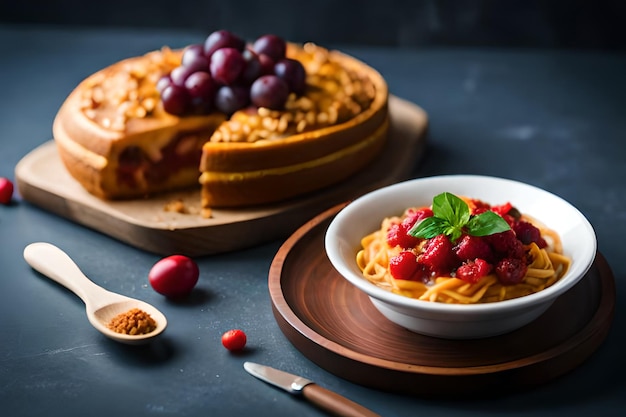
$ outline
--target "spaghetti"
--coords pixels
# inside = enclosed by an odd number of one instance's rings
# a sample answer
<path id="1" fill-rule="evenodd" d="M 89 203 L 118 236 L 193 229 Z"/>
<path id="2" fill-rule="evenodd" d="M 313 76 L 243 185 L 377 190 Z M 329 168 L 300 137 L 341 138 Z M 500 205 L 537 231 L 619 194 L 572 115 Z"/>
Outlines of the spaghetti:
<path id="1" fill-rule="evenodd" d="M 438 250 L 448 244 L 428 245 L 432 239 L 422 238 L 403 239 L 411 245 L 390 238 L 400 229 L 408 236 L 409 229 L 424 220 L 419 218 L 411 225 L 411 216 L 415 217 L 416 212 L 429 212 L 431 207 L 409 208 L 400 216 L 388 217 L 382 220 L 380 228 L 362 238 L 356 261 L 365 278 L 379 287 L 407 297 L 433 302 L 465 304 L 486 303 L 516 298 L 538 292 L 552 285 L 566 273 L 572 260 L 563 254 L 559 235 L 531 217 L 522 214 L 510 204 L 494 207 L 482 202 L 463 197 L 470 210 L 472 217 L 480 211 L 491 210 L 502 216 L 511 226 L 511 230 L 488 236 L 468 238 L 476 245 L 490 250 L 486 252 L 485 260 L 462 258 L 461 239 L 454 241 L 450 238 L 449 253 L 433 255 L 432 245 Z M 505 251 L 496 242 L 506 236 L 519 242 L 509 241 Z M 430 258 L 446 259 L 447 266 L 443 268 L 433 263 Z M 520 276 L 514 283 L 507 274 L 514 268 Z M 406 273 L 406 268 L 416 268 L 417 272 Z M 403 266 L 401 262 L 408 262 L 409 267 Z M 510 250 L 511 246 L 520 250 Z"/>

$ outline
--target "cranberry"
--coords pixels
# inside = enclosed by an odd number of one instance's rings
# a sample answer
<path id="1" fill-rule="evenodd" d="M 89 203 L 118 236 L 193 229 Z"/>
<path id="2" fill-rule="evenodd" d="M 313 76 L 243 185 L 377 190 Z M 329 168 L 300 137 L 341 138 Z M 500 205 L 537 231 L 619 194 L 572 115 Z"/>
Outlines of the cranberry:
<path id="1" fill-rule="evenodd" d="M 470 199 L 468 205 L 470 206 L 472 215 L 477 215 L 481 213 L 490 209 L 491 205 L 490 204 L 478 199 Z"/>
<path id="2" fill-rule="evenodd" d="M 224 347 L 230 351 L 238 351 L 242 350 L 245 346 L 247 341 L 247 337 L 244 331 L 238 329 L 234 329 L 226 332 L 221 336 L 221 341 Z"/>
<path id="3" fill-rule="evenodd" d="M 444 276 L 449 275 L 452 269 L 459 263 L 455 253 L 454 253 L 452 243 L 448 237 L 442 234 L 441 234 L 429 240 L 424 247 L 424 251 L 420 258 L 420 260 L 431 268 L 437 275 Z"/>
<path id="4" fill-rule="evenodd" d="M 524 258 L 525 252 L 522 242 L 518 240 L 513 230 L 509 230 L 507 231 L 486 236 L 485 237 L 486 241 L 489 243 L 493 250 L 499 257 Z"/>
<path id="5" fill-rule="evenodd" d="M 457 243 L 454 249 L 457 256 L 460 261 L 472 260 L 479 258 L 489 261 L 493 260 L 493 254 L 490 246 L 483 238 L 469 235 L 464 235 Z"/>
<path id="6" fill-rule="evenodd" d="M 148 276 L 151 285 L 155 291 L 169 298 L 174 298 L 184 296 L 190 293 L 197 283 L 199 276 L 199 269 L 197 265 L 191 258 L 181 255 L 172 255 L 159 260 L 151 269 Z"/>
<path id="7" fill-rule="evenodd" d="M 390 226 L 387 233 L 387 243 L 392 247 L 399 245 L 401 247 L 406 249 L 413 248 L 423 239 L 414 237 L 409 234 L 409 231 L 413 228 L 415 224 L 427 217 L 432 217 L 434 212 L 429 208 L 424 208 L 416 209 L 412 208 L 407 210 L 400 224 L 395 223 Z"/>
<path id="8" fill-rule="evenodd" d="M 537 227 L 530 223 L 526 221 L 519 221 L 513 224 L 513 229 L 515 232 L 517 237 L 522 243 L 527 245 L 533 242 L 538 244 L 541 240 L 541 235 L 540 231 Z"/>
<path id="9" fill-rule="evenodd" d="M 506 285 L 513 285 L 522 282 L 527 272 L 527 265 L 522 259 L 514 258 L 504 258 L 498 262 L 495 268 L 496 274 L 501 284 Z"/>
<path id="10" fill-rule="evenodd" d="M 407 228 L 409 230 L 417 223 L 422 220 L 428 217 L 432 217 L 434 215 L 432 209 L 428 208 L 422 208 L 418 209 L 409 209 L 406 211 L 406 215 L 402 222 Z"/>
<path id="11" fill-rule="evenodd" d="M 474 283 L 478 282 L 482 278 L 490 273 L 493 267 L 493 266 L 483 259 L 477 258 L 478 259 L 468 261 L 463 264 L 457 269 L 456 273 L 456 277 L 467 282 Z"/>
<path id="12" fill-rule="evenodd" d="M 387 232 L 387 236 L 386 237 L 388 245 L 391 247 L 399 246 L 404 249 L 408 249 L 413 248 L 419 243 L 421 239 L 412 236 L 407 233 L 411 229 L 412 225 L 406 226 L 403 221 L 401 224 L 395 223 L 390 226 Z"/>
<path id="13" fill-rule="evenodd" d="M 14 189 L 13 183 L 8 179 L 4 177 L 0 177 L 0 204 L 6 205 L 10 204 L 12 197 Z"/>
<path id="14" fill-rule="evenodd" d="M 513 208 L 512 203 L 508 202 L 501 205 L 492 206 L 491 209 L 492 211 L 501 216 L 503 216 L 509 213 Z"/>
<path id="15" fill-rule="evenodd" d="M 416 256 L 413 252 L 409 251 L 402 251 L 397 255 L 392 257 L 389 261 L 389 271 L 392 276 L 396 279 L 405 280 L 411 280 L 413 276 L 417 269 L 417 260 Z"/>

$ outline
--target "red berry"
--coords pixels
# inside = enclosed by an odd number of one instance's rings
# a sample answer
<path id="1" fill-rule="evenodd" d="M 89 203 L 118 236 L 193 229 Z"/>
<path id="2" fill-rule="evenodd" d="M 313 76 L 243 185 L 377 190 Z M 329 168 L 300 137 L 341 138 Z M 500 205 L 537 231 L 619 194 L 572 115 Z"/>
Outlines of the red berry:
<path id="1" fill-rule="evenodd" d="M 242 350 L 245 346 L 247 341 L 247 336 L 242 330 L 238 329 L 234 329 L 226 332 L 221 336 L 221 341 L 224 347 L 230 351 L 238 351 Z"/>
<path id="2" fill-rule="evenodd" d="M 401 221 L 406 227 L 408 231 L 418 222 L 428 217 L 432 217 L 434 214 L 430 208 L 422 208 L 418 209 L 410 209 L 406 211 L 405 218 Z"/>
<path id="3" fill-rule="evenodd" d="M 389 228 L 386 236 L 388 245 L 391 247 L 399 246 L 404 249 L 410 249 L 415 247 L 419 242 L 421 238 L 414 237 L 408 234 L 408 232 L 412 226 L 407 228 L 402 222 L 401 224 L 393 223 Z"/>
<path id="4" fill-rule="evenodd" d="M 416 223 L 427 217 L 432 217 L 434 212 L 429 208 L 422 208 L 418 209 L 408 209 L 405 214 L 405 215 L 400 224 L 394 224 L 390 226 L 387 235 L 387 243 L 392 247 L 399 245 L 401 247 L 407 249 L 415 247 L 422 239 L 409 235 L 409 232 Z"/>
<path id="5" fill-rule="evenodd" d="M 433 272 L 431 268 L 426 264 L 418 260 L 417 263 L 417 268 L 412 277 L 412 281 L 420 281 L 424 283 L 429 283 L 433 276 Z"/>
<path id="6" fill-rule="evenodd" d="M 0 177 L 0 204 L 7 205 L 11 203 L 12 196 L 14 189 L 13 183 L 8 179 L 4 177 Z"/>
<path id="7" fill-rule="evenodd" d="M 493 261 L 493 253 L 490 246 L 483 238 L 469 235 L 464 235 L 457 243 L 454 249 L 457 256 L 460 261 L 472 260 L 479 258 L 489 261 Z"/>
<path id="8" fill-rule="evenodd" d="M 197 265 L 191 258 L 181 255 L 172 255 L 159 260 L 151 269 L 148 276 L 151 285 L 155 291 L 169 298 L 174 298 L 187 295 L 194 289 L 199 277 L 199 269 Z"/>
<path id="9" fill-rule="evenodd" d="M 414 281 L 420 281 L 426 283 L 430 281 L 432 274 L 430 267 L 422 262 L 418 261 L 417 257 L 412 251 L 403 251 L 391 258 L 389 264 L 389 270 L 394 279 Z"/>
<path id="10" fill-rule="evenodd" d="M 501 284 L 506 285 L 513 285 L 522 282 L 527 272 L 527 265 L 522 259 L 514 258 L 504 258 L 498 262 L 495 268 L 496 274 Z"/>
<path id="11" fill-rule="evenodd" d="M 486 236 L 484 237 L 499 258 L 505 257 L 516 258 L 520 259 L 525 257 L 525 251 L 522 242 L 518 240 L 513 230 L 509 230 L 507 231 Z"/>
<path id="12" fill-rule="evenodd" d="M 501 216 L 508 224 L 511 228 L 513 228 L 512 227 L 516 221 L 514 217 L 509 214 L 506 214 Z"/>
<path id="13" fill-rule="evenodd" d="M 492 265 L 483 259 L 477 258 L 477 259 L 468 261 L 464 263 L 457 269 L 456 273 L 456 277 L 463 280 L 467 282 L 474 283 L 478 282 L 481 278 L 489 274 L 492 269 Z"/>
<path id="14" fill-rule="evenodd" d="M 513 208 L 512 203 L 508 202 L 501 205 L 492 206 L 491 209 L 492 211 L 501 216 L 503 216 L 509 213 Z"/>
<path id="15" fill-rule="evenodd" d="M 469 206 L 471 210 L 471 214 L 473 215 L 477 215 L 481 213 L 490 209 L 491 205 L 478 199 L 470 199 L 468 203 Z"/>
<path id="16" fill-rule="evenodd" d="M 396 279 L 405 280 L 411 280 L 418 267 L 416 255 L 410 251 L 402 251 L 397 255 L 390 258 L 389 263 L 389 271 L 392 276 Z"/>
<path id="17" fill-rule="evenodd" d="M 424 251 L 420 257 L 422 262 L 430 267 L 430 269 L 436 272 L 436 274 L 445 276 L 449 275 L 452 269 L 459 263 L 453 250 L 453 246 L 450 240 L 447 236 L 441 234 L 428 240 L 424 248 Z"/>
<path id="18" fill-rule="evenodd" d="M 535 226 L 529 222 L 525 221 L 519 221 L 514 223 L 513 229 L 517 237 L 523 244 L 527 245 L 533 242 L 538 244 L 542 240 L 540 230 Z"/>

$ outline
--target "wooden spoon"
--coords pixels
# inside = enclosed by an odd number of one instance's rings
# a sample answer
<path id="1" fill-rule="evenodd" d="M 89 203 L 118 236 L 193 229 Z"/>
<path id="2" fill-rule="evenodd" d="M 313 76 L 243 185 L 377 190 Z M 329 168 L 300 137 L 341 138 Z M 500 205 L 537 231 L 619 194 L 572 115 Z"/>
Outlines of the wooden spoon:
<path id="1" fill-rule="evenodd" d="M 87 316 L 90 322 L 95 328 L 106 336 L 116 341 L 127 344 L 145 344 L 163 332 L 167 325 L 166 317 L 157 309 L 148 303 L 109 291 L 97 285 L 87 278 L 69 256 L 59 248 L 51 244 L 43 242 L 37 242 L 28 245 L 24 250 L 24 257 L 27 263 L 34 269 L 67 288 L 80 297 L 85 304 Z M 119 333 L 106 327 L 113 318 L 134 308 L 137 308 L 149 314 L 156 321 L 156 329 L 147 334 L 131 335 Z"/>

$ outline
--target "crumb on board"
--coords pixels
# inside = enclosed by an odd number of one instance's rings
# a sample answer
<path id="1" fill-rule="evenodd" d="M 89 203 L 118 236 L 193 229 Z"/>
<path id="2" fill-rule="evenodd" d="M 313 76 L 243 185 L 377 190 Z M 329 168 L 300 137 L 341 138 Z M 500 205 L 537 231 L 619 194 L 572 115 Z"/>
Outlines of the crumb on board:
<path id="1" fill-rule="evenodd" d="M 183 201 L 179 199 L 175 200 L 173 200 L 166 203 L 164 210 L 168 212 L 175 212 L 183 214 L 187 214 L 189 212 L 185 205 Z"/>
<path id="2" fill-rule="evenodd" d="M 169 212 L 183 214 L 197 214 L 199 213 L 201 217 L 206 218 L 212 218 L 213 216 L 211 208 L 204 208 L 200 209 L 192 205 L 187 204 L 181 199 L 175 199 L 167 202 L 163 208 L 164 212 Z"/>

